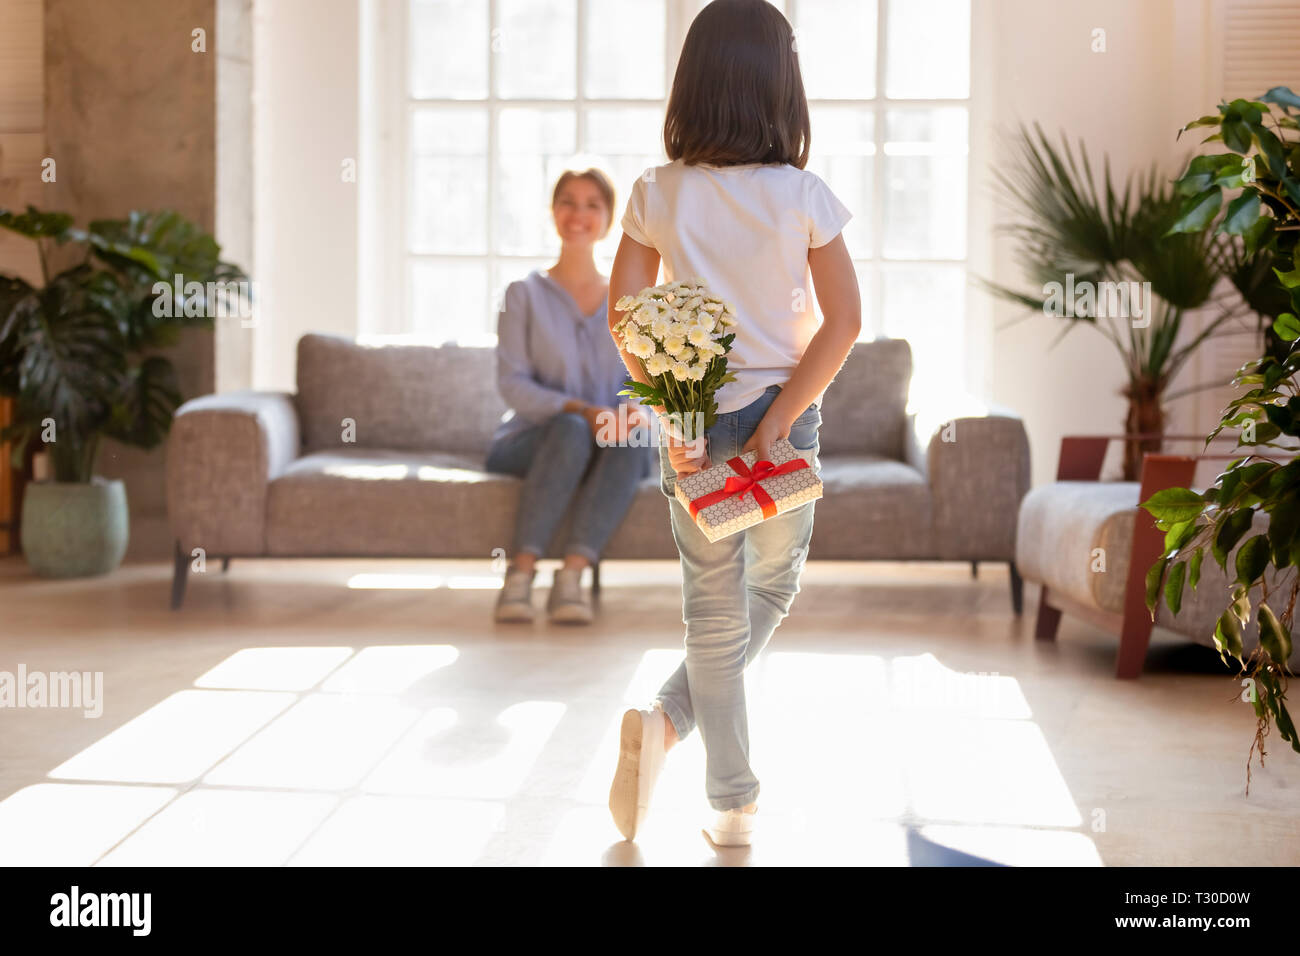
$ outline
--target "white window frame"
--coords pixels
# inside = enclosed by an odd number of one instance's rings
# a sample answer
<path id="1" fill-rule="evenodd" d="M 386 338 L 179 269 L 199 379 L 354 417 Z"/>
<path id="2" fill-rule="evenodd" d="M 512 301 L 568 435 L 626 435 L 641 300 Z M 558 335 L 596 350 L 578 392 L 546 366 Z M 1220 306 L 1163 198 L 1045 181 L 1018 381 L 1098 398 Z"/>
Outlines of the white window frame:
<path id="1" fill-rule="evenodd" d="M 360 175 L 362 181 L 360 314 L 358 326 L 364 337 L 375 341 L 428 340 L 396 329 L 409 330 L 409 262 L 420 259 L 448 261 L 460 258 L 486 262 L 490 281 L 495 263 L 536 258 L 494 252 L 497 119 L 502 108 L 520 105 L 574 109 L 578 150 L 583 150 L 587 106 L 662 106 L 663 101 L 642 99 L 589 99 L 584 92 L 586 10 L 600 0 L 576 0 L 575 95 L 573 99 L 516 99 L 497 96 L 495 58 L 489 53 L 486 98 L 479 100 L 415 98 L 409 94 L 409 0 L 370 0 L 363 14 L 362 39 L 369 56 L 363 55 L 362 103 L 379 106 L 363 112 Z M 871 228 L 873 249 L 850 250 L 856 269 L 868 277 L 872 300 L 864 310 L 871 319 L 863 325 L 862 340 L 882 335 L 885 327 L 883 270 L 888 266 L 940 266 L 988 275 L 992 257 L 990 203 L 974 192 L 973 170 L 982 168 L 990 147 L 986 87 L 989 17 L 982 0 L 971 0 L 970 95 L 960 98 L 892 99 L 885 96 L 889 4 L 906 0 L 877 0 L 875 97 L 868 99 L 809 99 L 810 110 L 820 106 L 873 111 L 874 152 L 872 174 Z M 967 111 L 967 201 L 965 257 L 958 260 L 884 257 L 885 123 L 889 108 L 961 107 Z M 407 249 L 410 178 L 409 133 L 411 113 L 425 106 L 487 110 L 487 249 L 485 254 L 416 254 Z M 991 319 L 989 304 L 966 282 L 964 368 L 955 371 L 967 392 L 984 393 Z M 687 28 L 706 0 L 666 0 L 665 97 L 669 90 Z M 786 0 L 785 15 L 797 26 L 799 0 Z M 498 0 L 488 0 L 489 45 L 492 25 L 497 22 Z M 489 290 L 490 308 L 497 308 L 502 290 Z M 617 229 L 622 210 L 615 209 L 613 229 Z M 394 317 L 380 323 L 373 315 Z"/>

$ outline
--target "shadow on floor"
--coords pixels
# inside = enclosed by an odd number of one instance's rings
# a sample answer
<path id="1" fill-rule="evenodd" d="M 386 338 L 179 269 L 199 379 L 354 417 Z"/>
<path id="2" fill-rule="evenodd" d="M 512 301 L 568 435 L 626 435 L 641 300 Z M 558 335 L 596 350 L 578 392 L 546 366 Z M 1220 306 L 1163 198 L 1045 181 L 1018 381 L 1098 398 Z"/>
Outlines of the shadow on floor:
<path id="1" fill-rule="evenodd" d="M 1002 867 L 1006 865 L 959 851 L 934 842 L 926 838 L 913 828 L 908 827 L 907 832 L 907 851 L 910 865 L 914 867 Z"/>

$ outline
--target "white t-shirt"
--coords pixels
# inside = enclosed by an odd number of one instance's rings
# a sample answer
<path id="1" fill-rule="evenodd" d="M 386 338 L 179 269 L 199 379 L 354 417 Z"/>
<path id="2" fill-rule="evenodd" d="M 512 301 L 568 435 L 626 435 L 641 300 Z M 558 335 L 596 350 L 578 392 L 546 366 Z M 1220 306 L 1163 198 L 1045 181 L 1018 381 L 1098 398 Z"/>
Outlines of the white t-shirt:
<path id="1" fill-rule="evenodd" d="M 633 240 L 660 252 L 667 282 L 702 277 L 713 293 L 734 305 L 738 321 L 732 329 L 736 335 L 726 361 L 737 380 L 723 384 L 716 394 L 719 414 L 740 410 L 758 398 L 768 386 L 787 382 L 820 324 L 813 310 L 813 291 L 807 258 L 808 250 L 832 242 L 852 215 L 818 175 L 788 164 L 749 164 L 737 166 L 685 165 L 681 159 L 645 170 L 631 190 L 621 228 Z"/>

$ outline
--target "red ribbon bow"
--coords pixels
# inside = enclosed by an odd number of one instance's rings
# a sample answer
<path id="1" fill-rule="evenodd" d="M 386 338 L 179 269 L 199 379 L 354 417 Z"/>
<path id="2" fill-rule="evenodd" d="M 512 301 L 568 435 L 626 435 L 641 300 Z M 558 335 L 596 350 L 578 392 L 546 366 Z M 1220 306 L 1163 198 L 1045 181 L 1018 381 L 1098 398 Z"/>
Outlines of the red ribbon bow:
<path id="1" fill-rule="evenodd" d="M 730 459 L 726 462 L 737 474 L 727 478 L 723 488 L 692 500 L 689 509 L 693 519 L 701 510 L 719 502 L 734 497 L 742 501 L 746 493 L 751 493 L 762 510 L 765 520 L 777 514 L 776 504 L 759 483 L 766 479 L 810 467 L 804 458 L 795 458 L 778 467 L 772 461 L 764 459 L 757 461 L 752 470 L 740 456 Z"/>

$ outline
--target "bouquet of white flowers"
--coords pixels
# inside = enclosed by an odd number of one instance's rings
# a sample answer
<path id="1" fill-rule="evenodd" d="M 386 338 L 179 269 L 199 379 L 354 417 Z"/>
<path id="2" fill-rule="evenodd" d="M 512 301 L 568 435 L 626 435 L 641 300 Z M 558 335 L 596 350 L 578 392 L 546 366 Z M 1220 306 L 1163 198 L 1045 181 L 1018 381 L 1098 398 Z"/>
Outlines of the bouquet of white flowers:
<path id="1" fill-rule="evenodd" d="M 642 405 L 663 406 L 670 422 L 681 430 L 676 437 L 691 442 L 715 423 L 717 411 L 716 390 L 736 377 L 726 369 L 726 356 L 736 335 L 724 331 L 737 323 L 733 306 L 710 293 L 701 277 L 688 282 L 679 281 L 644 289 L 636 295 L 619 298 L 614 307 L 625 316 L 613 327 L 621 336 L 624 350 L 639 360 L 652 385 L 629 378 L 621 395 L 640 395 Z"/>

